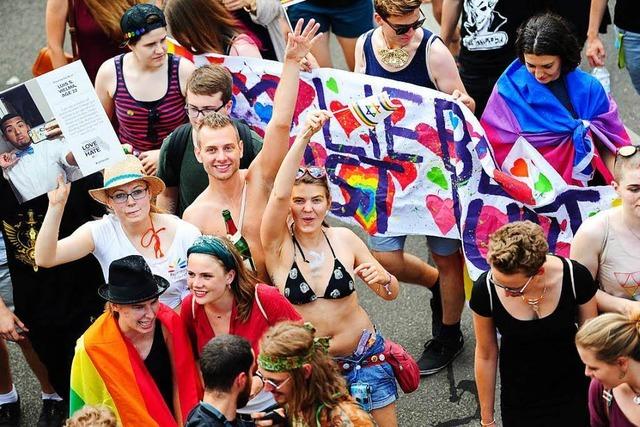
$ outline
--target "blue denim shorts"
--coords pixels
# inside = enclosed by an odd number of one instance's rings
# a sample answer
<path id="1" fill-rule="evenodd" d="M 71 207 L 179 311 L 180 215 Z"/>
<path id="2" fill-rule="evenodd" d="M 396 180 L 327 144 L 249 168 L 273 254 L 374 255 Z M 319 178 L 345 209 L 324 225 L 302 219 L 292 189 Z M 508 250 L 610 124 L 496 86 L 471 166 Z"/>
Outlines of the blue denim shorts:
<path id="1" fill-rule="evenodd" d="M 313 4 L 309 2 L 304 2 L 288 7 L 287 11 L 290 21 L 293 27 L 300 17 L 306 21 L 312 18 L 321 25 L 319 31 L 323 33 L 328 33 L 330 29 L 337 36 L 347 38 L 356 38 L 373 28 L 373 2 L 370 0 L 357 0 L 353 4 L 342 7 L 325 7 Z"/>
<path id="2" fill-rule="evenodd" d="M 404 249 L 405 243 L 407 236 L 369 236 L 369 246 L 372 251 L 383 252 L 390 252 Z M 432 253 L 441 256 L 448 256 L 458 251 L 461 247 L 460 240 L 434 236 L 425 236 L 426 238 L 427 245 Z"/>
<path id="3" fill-rule="evenodd" d="M 376 334 L 375 342 L 359 357 L 349 356 L 335 358 L 336 363 L 343 369 L 343 374 L 347 382 L 347 386 L 356 400 L 364 410 L 369 411 L 387 406 L 397 400 L 398 396 L 397 385 L 396 380 L 391 365 L 385 362 L 368 366 L 362 366 L 361 362 L 374 355 L 381 354 L 384 350 L 384 339 L 380 334 Z M 354 390 L 368 390 L 368 398 L 365 402 L 358 396 L 353 393 Z"/>

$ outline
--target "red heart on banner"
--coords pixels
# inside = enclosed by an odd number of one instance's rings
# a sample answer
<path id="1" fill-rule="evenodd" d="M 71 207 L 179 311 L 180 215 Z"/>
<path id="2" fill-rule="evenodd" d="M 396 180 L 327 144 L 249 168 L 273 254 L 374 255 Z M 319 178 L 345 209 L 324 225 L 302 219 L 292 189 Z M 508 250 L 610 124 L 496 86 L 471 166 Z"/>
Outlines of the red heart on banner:
<path id="1" fill-rule="evenodd" d="M 338 101 L 333 100 L 329 106 L 330 110 L 334 113 L 334 117 L 337 121 L 340 126 L 345 132 L 348 138 L 352 132 L 361 126 L 360 124 L 351 111 L 345 105 Z"/>
<path id="2" fill-rule="evenodd" d="M 439 157 L 442 157 L 442 152 L 440 140 L 437 130 L 425 123 L 421 123 L 416 126 L 417 139 L 419 143 L 431 151 Z"/>
<path id="3" fill-rule="evenodd" d="M 524 183 L 496 169 L 494 172 L 494 179 L 510 196 L 523 203 L 530 205 L 535 205 L 536 202 L 533 196 L 531 189 Z"/>
<path id="4" fill-rule="evenodd" d="M 403 190 L 410 184 L 416 180 L 417 176 L 417 170 L 415 164 L 411 162 L 405 161 L 393 160 L 386 156 L 383 160 L 386 162 L 393 163 L 400 165 L 403 169 L 403 171 L 399 172 L 392 170 L 389 171 L 393 177 L 397 179 L 401 186 Z"/>
<path id="5" fill-rule="evenodd" d="M 456 220 L 453 209 L 453 199 L 443 199 L 436 195 L 431 194 L 426 197 L 426 208 L 430 211 L 434 221 L 442 233 L 446 235 L 456 224 Z"/>
<path id="6" fill-rule="evenodd" d="M 405 117 L 406 113 L 405 107 L 402 104 L 402 106 L 392 113 L 390 117 L 391 120 L 394 125 Z"/>
<path id="7" fill-rule="evenodd" d="M 511 174 L 515 176 L 522 177 L 528 177 L 529 175 L 528 166 L 524 159 L 520 158 L 516 159 L 513 166 L 510 170 Z"/>
<path id="8" fill-rule="evenodd" d="M 488 205 L 484 205 L 479 214 L 475 232 L 476 245 L 482 257 L 487 258 L 489 236 L 495 232 L 499 228 L 509 221 L 507 215 L 495 207 Z"/>

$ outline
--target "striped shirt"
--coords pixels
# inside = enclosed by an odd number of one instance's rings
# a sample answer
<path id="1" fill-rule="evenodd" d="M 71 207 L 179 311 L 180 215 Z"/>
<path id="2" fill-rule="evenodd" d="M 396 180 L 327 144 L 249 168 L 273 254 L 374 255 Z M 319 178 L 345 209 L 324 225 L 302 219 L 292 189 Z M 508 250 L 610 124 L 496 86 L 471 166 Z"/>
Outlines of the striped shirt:
<path id="1" fill-rule="evenodd" d="M 185 109 L 185 99 L 180 90 L 179 73 L 179 67 L 180 57 L 168 54 L 168 81 L 167 90 L 163 97 L 155 101 L 146 102 L 137 100 L 129 93 L 123 73 L 123 60 L 124 54 L 115 57 L 117 85 L 114 95 L 115 111 L 118 122 L 118 136 L 122 144 L 131 144 L 136 151 L 142 152 L 155 149 L 159 149 L 165 137 L 182 124 L 188 121 Z"/>

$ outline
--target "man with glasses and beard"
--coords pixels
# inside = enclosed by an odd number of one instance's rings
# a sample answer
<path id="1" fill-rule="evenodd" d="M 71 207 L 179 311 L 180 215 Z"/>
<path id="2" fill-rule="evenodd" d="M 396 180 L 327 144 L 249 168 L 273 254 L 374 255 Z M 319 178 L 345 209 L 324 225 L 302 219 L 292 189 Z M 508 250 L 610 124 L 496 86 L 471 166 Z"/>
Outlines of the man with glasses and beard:
<path id="1" fill-rule="evenodd" d="M 356 47 L 356 72 L 414 84 L 447 93 L 473 111 L 476 103 L 467 93 L 459 75 L 454 58 L 440 38 L 422 26 L 426 20 L 420 8 L 421 0 L 374 0 L 375 19 L 379 27 L 361 36 Z M 431 301 L 433 338 L 425 343 L 425 349 L 418 363 L 422 375 L 430 375 L 448 366 L 462 350 L 463 338 L 460 329 L 460 317 L 464 305 L 463 262 L 459 240 L 427 235 L 427 243 L 438 271 L 417 257 L 404 251 L 406 236 L 372 236 L 368 242 L 374 256 L 384 268 L 403 282 L 417 284 L 429 288 L 433 295 Z"/>
<path id="2" fill-rule="evenodd" d="M 237 425 L 235 420 L 237 408 L 245 406 L 249 400 L 252 381 L 252 367 L 254 363 L 254 356 L 251 346 L 247 340 L 239 336 L 233 335 L 224 335 L 214 338 L 204 347 L 200 360 L 200 366 L 205 388 L 203 400 L 190 412 L 185 427 L 214 426 L 228 427 Z"/>

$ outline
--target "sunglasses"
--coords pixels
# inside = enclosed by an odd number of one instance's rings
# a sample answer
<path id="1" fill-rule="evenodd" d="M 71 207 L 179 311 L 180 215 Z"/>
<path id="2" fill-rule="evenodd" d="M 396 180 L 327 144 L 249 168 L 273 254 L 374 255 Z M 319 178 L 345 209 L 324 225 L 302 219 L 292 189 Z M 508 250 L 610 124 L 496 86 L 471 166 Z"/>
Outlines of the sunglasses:
<path id="1" fill-rule="evenodd" d="M 260 371 L 257 371 L 255 375 L 264 383 L 262 384 L 268 385 L 274 389 L 274 390 L 278 390 L 292 378 L 291 376 L 290 376 L 283 380 L 279 382 L 270 379 L 266 379 Z"/>
<path id="2" fill-rule="evenodd" d="M 410 24 L 393 24 L 387 21 L 387 19 L 381 18 L 394 30 L 396 35 L 400 36 L 405 34 L 411 30 L 411 29 L 416 30 L 421 27 L 422 27 L 426 19 L 421 9 L 419 9 L 420 14 L 422 18 Z"/>
<path id="3" fill-rule="evenodd" d="M 490 283 L 497 287 L 502 289 L 506 292 L 513 295 L 519 295 L 517 296 L 523 295 L 526 289 L 531 282 L 535 275 L 530 277 L 525 283 L 524 285 L 516 288 L 512 287 L 508 287 L 497 282 L 493 277 L 493 276 L 490 270 L 488 279 Z"/>
<path id="4" fill-rule="evenodd" d="M 299 167 L 296 173 L 295 179 L 298 180 L 302 178 L 305 174 L 309 174 L 312 178 L 319 179 L 326 177 L 326 171 L 323 167 L 315 166 L 310 166 L 308 167 Z"/>
<path id="5" fill-rule="evenodd" d="M 205 107 L 201 109 L 192 105 L 188 104 L 184 107 L 189 117 L 195 119 L 197 119 L 199 115 L 202 115 L 203 117 L 212 112 L 217 112 L 223 108 L 226 104 L 223 104 L 218 107 Z"/>

